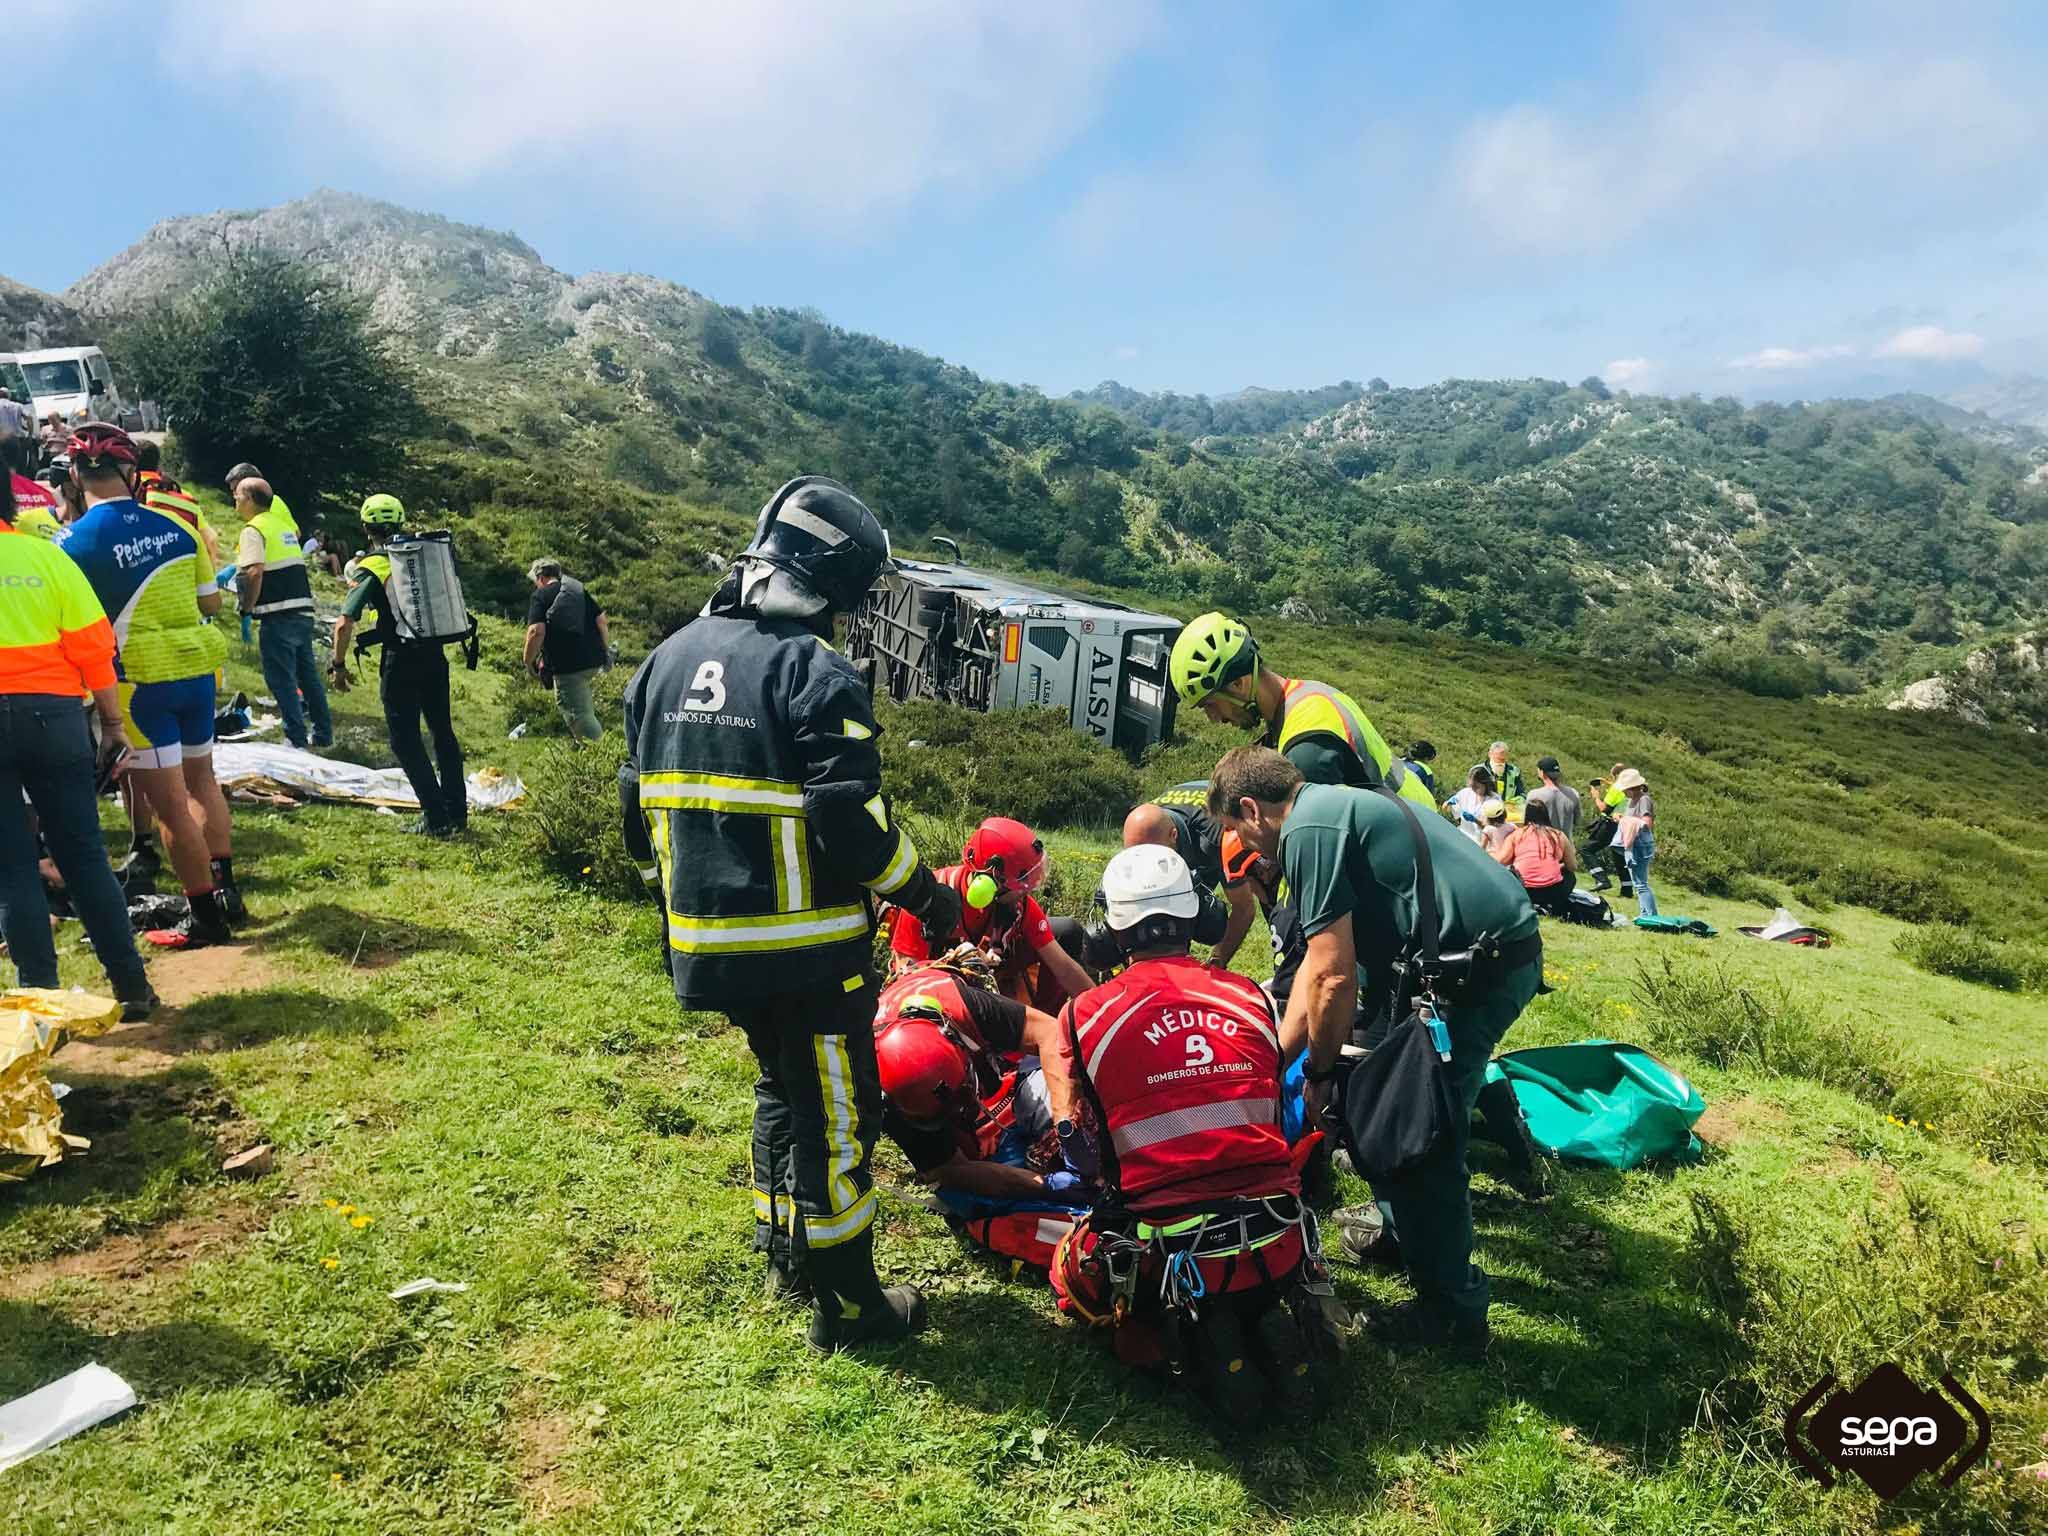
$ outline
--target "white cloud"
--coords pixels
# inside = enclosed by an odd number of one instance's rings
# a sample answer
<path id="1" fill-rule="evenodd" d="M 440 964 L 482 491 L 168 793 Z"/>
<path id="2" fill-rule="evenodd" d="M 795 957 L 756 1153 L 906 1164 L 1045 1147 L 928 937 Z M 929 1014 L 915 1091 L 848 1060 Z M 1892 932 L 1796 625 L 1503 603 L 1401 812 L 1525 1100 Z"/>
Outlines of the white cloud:
<path id="1" fill-rule="evenodd" d="M 1876 349 L 1878 356 L 1933 361 L 1955 361 L 1979 356 L 1984 348 L 1984 338 L 1977 333 L 1948 331 L 1936 325 L 1918 325 L 1901 329 Z"/>
<path id="2" fill-rule="evenodd" d="M 1649 359 L 1638 357 L 1619 359 L 1609 362 L 1602 371 L 1602 378 L 1611 385 L 1624 388 L 1639 387 L 1647 381 L 1653 373 L 1655 366 Z"/>
<path id="3" fill-rule="evenodd" d="M 1690 218 L 1717 232 L 1740 220 L 1763 226 L 1803 220 L 1818 206 L 1840 227 L 1840 211 L 1873 176 L 1884 191 L 1860 206 L 1873 217 L 1951 194 L 1965 174 L 2008 175 L 2024 149 L 2048 140 L 2047 99 L 2002 77 L 2005 62 L 1943 51 L 1902 36 L 1820 51 L 1732 26 L 1720 35 L 1662 35 L 1638 92 L 1562 105 L 1523 102 L 1472 122 L 1452 153 L 1448 194 L 1458 211 L 1505 246 L 1567 252 L 1600 250 L 1660 223 Z"/>
<path id="4" fill-rule="evenodd" d="M 249 120 L 322 152 L 341 146 L 355 158 L 446 185 L 513 171 L 541 182 L 570 178 L 617 184 L 628 217 L 667 214 L 729 231 L 755 233 L 805 218 L 824 220 L 807 238 L 861 240 L 861 220 L 886 217 L 937 188 L 972 197 L 1032 171 L 1088 127 L 1116 71 L 1155 26 L 1153 5 L 1005 4 L 998 0 L 744 0 L 680 5 L 673 0 L 590 0 L 566 7 L 551 0 L 352 0 L 346 5 L 278 4 L 273 0 L 168 0 L 169 66 L 243 86 Z"/>
<path id="5" fill-rule="evenodd" d="M 1858 348 L 1848 344 L 1833 344 L 1806 348 L 1768 347 L 1730 360 L 1727 367 L 1739 370 L 1784 371 L 1803 369 L 1823 362 L 1855 356 Z"/>

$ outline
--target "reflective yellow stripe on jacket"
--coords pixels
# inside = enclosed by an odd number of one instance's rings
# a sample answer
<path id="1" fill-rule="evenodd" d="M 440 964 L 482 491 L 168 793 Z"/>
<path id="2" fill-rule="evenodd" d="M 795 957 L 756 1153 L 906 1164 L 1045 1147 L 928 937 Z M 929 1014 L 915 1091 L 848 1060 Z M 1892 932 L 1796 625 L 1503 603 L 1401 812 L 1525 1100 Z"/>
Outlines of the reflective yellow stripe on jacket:
<path id="1" fill-rule="evenodd" d="M 1436 811 L 1434 799 L 1417 778 L 1407 772 L 1357 704 L 1346 693 L 1319 682 L 1303 680 L 1289 683 L 1285 692 L 1282 718 L 1276 746 L 1284 754 L 1291 743 L 1308 735 L 1327 734 L 1343 738 L 1362 761 L 1376 768 L 1382 782 L 1418 805 Z"/>
<path id="2" fill-rule="evenodd" d="M 869 930 L 869 914 L 861 903 L 781 913 L 717 918 L 669 915 L 670 946 L 689 953 L 736 953 L 808 948 L 823 940 L 858 938 Z"/>

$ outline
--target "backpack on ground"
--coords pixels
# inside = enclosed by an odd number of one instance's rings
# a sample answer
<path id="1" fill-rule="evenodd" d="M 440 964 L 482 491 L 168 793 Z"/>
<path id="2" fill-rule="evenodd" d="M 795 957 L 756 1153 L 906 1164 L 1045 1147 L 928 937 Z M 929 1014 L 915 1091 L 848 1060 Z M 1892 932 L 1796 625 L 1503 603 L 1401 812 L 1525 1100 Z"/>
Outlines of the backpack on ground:
<path id="1" fill-rule="evenodd" d="M 1591 926 L 1606 927 L 1617 926 L 1617 920 L 1608 902 L 1595 892 L 1580 888 L 1569 892 L 1567 903 L 1560 915 L 1565 922 Z"/>
<path id="2" fill-rule="evenodd" d="M 390 562 L 390 578 L 386 585 L 393 623 L 401 641 L 416 644 L 464 644 L 468 669 L 475 670 L 478 656 L 477 623 L 466 607 L 450 535 L 447 531 L 400 534 L 387 541 L 383 551 Z"/>

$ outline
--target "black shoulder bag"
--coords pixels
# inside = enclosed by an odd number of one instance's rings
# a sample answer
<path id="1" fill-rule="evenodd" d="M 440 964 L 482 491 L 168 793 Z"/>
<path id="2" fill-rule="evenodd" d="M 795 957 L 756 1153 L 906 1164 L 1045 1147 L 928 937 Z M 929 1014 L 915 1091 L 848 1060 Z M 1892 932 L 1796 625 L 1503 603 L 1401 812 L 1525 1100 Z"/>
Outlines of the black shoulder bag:
<path id="1" fill-rule="evenodd" d="M 1432 859 L 1416 813 L 1399 795 L 1385 791 L 1406 817 L 1416 853 L 1419 965 L 1409 962 L 1408 979 L 1395 998 L 1399 1019 L 1378 1047 L 1338 1080 L 1336 1105 L 1342 1137 L 1358 1172 L 1371 1182 L 1402 1174 L 1426 1164 L 1450 1138 L 1458 1111 L 1451 1089 L 1447 1059 L 1431 1026 L 1436 1017 L 1434 978 L 1439 969 L 1439 915 L 1435 897 Z"/>

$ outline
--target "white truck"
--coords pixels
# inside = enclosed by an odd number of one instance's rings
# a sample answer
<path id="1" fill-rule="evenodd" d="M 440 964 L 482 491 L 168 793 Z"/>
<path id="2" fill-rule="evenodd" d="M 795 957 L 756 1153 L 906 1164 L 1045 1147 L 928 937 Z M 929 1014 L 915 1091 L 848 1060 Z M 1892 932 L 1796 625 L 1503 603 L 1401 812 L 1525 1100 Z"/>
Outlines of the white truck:
<path id="1" fill-rule="evenodd" d="M 876 689 L 899 701 L 934 698 L 978 711 L 1045 706 L 1066 712 L 1073 727 L 1135 758 L 1170 732 L 1176 700 L 1167 678 L 1169 654 L 1182 624 L 1169 616 L 1143 612 L 1103 599 L 1071 596 L 1005 576 L 956 565 L 902 559 L 876 583 L 849 621 L 846 652 L 855 663 L 872 664 Z"/>
<path id="2" fill-rule="evenodd" d="M 0 355 L 0 382 L 14 391 L 16 400 L 31 409 L 39 423 L 54 411 L 69 424 L 83 408 L 87 418 L 119 424 L 141 426 L 140 414 L 122 398 L 103 352 L 94 346 L 47 349 Z"/>

